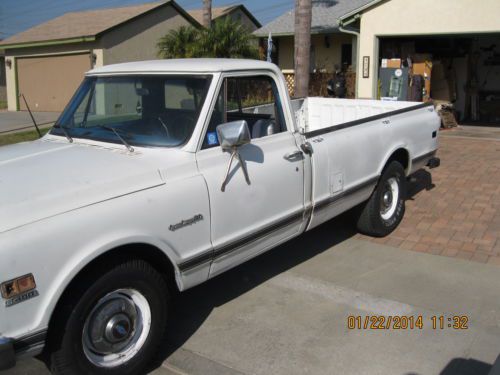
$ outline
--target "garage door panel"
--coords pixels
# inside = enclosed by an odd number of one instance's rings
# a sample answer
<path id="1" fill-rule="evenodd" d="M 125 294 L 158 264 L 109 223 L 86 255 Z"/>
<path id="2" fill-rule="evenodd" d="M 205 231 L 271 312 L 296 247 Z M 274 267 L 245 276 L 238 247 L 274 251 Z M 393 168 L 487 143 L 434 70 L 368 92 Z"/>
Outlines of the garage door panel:
<path id="1" fill-rule="evenodd" d="M 18 58 L 17 62 L 19 94 L 24 94 L 31 109 L 37 111 L 62 111 L 74 92 L 81 82 L 83 78 L 83 74 L 90 69 L 90 60 L 89 53 L 79 54 L 23 58 Z M 20 110 L 27 110 L 23 100 L 20 100 Z"/>

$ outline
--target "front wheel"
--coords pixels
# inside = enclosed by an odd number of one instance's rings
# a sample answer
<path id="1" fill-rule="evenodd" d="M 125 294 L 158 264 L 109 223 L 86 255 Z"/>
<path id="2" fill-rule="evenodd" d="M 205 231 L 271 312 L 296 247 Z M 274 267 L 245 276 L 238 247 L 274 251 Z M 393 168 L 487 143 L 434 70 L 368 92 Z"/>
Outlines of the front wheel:
<path id="1" fill-rule="evenodd" d="M 358 230 L 365 234 L 378 237 L 382 237 L 391 233 L 399 224 L 404 216 L 405 208 L 406 180 L 404 169 L 398 161 L 392 161 L 384 170 L 376 188 L 368 201 L 362 210 L 357 223 Z"/>
<path id="2" fill-rule="evenodd" d="M 117 265 L 96 269 L 77 281 L 67 295 L 67 299 L 58 314 L 60 320 L 53 328 L 50 345 L 50 366 L 53 373 L 60 374 L 137 374 L 142 373 L 157 351 L 166 327 L 168 297 L 167 286 L 162 276 L 145 261 L 136 259 L 120 261 Z"/>

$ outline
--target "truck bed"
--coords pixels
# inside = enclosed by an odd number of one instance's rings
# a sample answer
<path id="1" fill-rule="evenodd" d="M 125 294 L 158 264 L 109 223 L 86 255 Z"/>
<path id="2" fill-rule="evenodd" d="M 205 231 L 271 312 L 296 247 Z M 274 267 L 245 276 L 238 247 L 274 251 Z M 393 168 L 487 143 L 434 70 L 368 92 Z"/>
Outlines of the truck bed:
<path id="1" fill-rule="evenodd" d="M 292 100 L 292 108 L 295 114 L 297 125 L 301 133 L 308 133 L 323 129 L 332 129 L 341 127 L 345 124 L 362 121 L 372 121 L 386 116 L 413 110 L 433 104 L 431 103 L 418 103 L 414 102 L 392 101 L 367 100 L 359 99 L 344 99 L 313 97 L 299 99 Z"/>
<path id="2" fill-rule="evenodd" d="M 440 124 L 440 119 L 436 114 L 432 103 L 397 102 L 324 98 L 311 97 L 292 101 L 298 129 L 310 143 L 312 150 L 312 200 L 310 204 L 314 207 L 309 229 L 368 199 L 383 171 L 384 166 L 392 155 L 399 150 L 404 157 L 402 163 L 407 176 L 424 166 L 437 149 L 437 134 Z"/>

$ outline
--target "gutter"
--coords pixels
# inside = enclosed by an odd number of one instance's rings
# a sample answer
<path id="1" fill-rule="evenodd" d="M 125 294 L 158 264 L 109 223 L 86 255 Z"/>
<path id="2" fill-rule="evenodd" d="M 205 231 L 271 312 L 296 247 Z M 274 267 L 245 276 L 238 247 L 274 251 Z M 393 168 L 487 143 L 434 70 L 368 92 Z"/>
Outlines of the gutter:
<path id="1" fill-rule="evenodd" d="M 359 60 L 360 46 L 360 30 L 353 27 L 347 28 L 347 26 L 361 18 L 361 14 L 357 14 L 352 18 L 346 22 L 339 21 L 339 30 L 344 33 L 356 36 L 356 73 L 355 94 L 355 98 L 358 98 L 358 88 L 360 76 L 359 72 L 360 72 Z"/>
<path id="2" fill-rule="evenodd" d="M 5 44 L 0 44 L 0 49 L 15 49 L 20 48 L 39 47 L 64 44 L 88 42 L 95 41 L 95 36 L 85 36 L 83 37 L 72 38 L 66 39 L 53 40 L 43 41 L 27 42 L 23 43 Z"/>

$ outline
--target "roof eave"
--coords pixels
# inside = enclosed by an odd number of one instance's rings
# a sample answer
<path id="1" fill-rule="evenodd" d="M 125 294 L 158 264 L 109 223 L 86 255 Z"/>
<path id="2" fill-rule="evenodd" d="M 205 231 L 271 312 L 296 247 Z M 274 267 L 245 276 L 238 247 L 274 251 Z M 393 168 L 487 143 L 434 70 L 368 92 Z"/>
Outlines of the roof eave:
<path id="1" fill-rule="evenodd" d="M 338 28 L 330 28 L 332 29 L 318 30 L 311 30 L 311 35 L 318 35 L 325 34 L 340 33 L 340 32 Z M 294 32 L 292 31 L 280 32 L 272 32 L 271 30 L 271 36 L 274 37 L 294 36 Z M 264 37 L 268 37 L 269 33 L 270 32 L 260 33 L 255 33 L 254 31 L 254 35 L 259 38 Z"/>
<path id="2" fill-rule="evenodd" d="M 239 8 L 240 9 L 247 15 L 250 19 L 258 28 L 262 27 L 262 25 L 256 18 L 243 4 L 238 4 L 240 5 L 237 5 L 232 9 L 228 12 L 230 13 Z"/>
<path id="3" fill-rule="evenodd" d="M 339 18 L 339 22 L 344 25 L 346 20 L 347 22 L 351 17 L 355 16 L 369 8 L 385 0 L 374 0 L 370 2 L 340 17 Z"/>
<path id="4" fill-rule="evenodd" d="M 32 47 L 42 47 L 55 45 L 68 44 L 82 43 L 96 41 L 96 35 L 92 35 L 90 36 L 86 36 L 71 38 L 59 39 L 40 41 L 33 41 L 20 43 L 4 44 L 0 44 L 0 49 L 6 50 L 7 49 L 29 48 Z"/>

